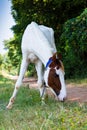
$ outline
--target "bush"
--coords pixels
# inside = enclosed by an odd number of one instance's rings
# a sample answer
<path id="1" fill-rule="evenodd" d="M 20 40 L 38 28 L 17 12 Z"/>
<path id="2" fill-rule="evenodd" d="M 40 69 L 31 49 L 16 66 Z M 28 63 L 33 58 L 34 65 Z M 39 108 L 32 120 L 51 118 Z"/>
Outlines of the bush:
<path id="1" fill-rule="evenodd" d="M 63 28 L 63 32 L 61 36 L 60 41 L 62 46 L 62 50 L 64 53 L 64 60 L 66 72 L 66 74 L 68 78 L 75 77 L 80 77 L 87 76 L 87 8 L 86 8 L 81 15 L 75 18 L 71 19 L 66 22 L 65 23 Z"/>

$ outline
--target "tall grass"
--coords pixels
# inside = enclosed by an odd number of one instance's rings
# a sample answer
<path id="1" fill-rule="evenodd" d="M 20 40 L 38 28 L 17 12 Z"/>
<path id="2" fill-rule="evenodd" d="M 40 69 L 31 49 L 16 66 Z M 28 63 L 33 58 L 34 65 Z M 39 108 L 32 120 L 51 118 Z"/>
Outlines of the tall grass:
<path id="1" fill-rule="evenodd" d="M 6 106 L 13 91 L 14 84 L 13 81 L 11 81 L 1 76 L 0 77 L 0 130 L 87 130 L 87 104 L 81 103 L 83 104 L 81 104 L 74 102 L 58 102 L 53 99 L 54 98 L 49 97 L 47 101 L 46 99 L 46 103 L 45 105 L 41 105 L 41 103 L 39 93 L 37 90 L 27 88 L 22 86 L 18 94 L 12 110 L 8 110 L 7 111 Z"/>

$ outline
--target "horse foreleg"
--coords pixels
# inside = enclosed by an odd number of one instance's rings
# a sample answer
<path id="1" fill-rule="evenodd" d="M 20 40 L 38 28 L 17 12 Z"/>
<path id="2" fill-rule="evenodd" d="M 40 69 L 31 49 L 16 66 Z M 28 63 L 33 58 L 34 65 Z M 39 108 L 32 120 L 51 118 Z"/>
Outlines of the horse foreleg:
<path id="1" fill-rule="evenodd" d="M 39 89 L 41 98 L 43 99 L 41 100 L 44 100 L 44 96 L 46 91 L 44 84 L 43 74 L 42 63 L 39 59 L 35 65 L 37 73 L 38 79 L 38 83 L 37 81 Z"/>
<path id="2" fill-rule="evenodd" d="M 11 109 L 15 99 L 18 91 L 22 83 L 23 78 L 25 73 L 28 66 L 28 62 L 26 58 L 24 57 L 22 61 L 20 72 L 17 82 L 16 82 L 14 90 L 12 95 L 6 108 L 9 109 Z"/>

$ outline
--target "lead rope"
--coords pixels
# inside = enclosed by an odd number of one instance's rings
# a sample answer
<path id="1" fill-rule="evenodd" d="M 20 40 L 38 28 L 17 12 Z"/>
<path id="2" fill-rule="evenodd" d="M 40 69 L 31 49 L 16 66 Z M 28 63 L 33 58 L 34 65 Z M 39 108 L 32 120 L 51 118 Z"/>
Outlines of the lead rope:
<path id="1" fill-rule="evenodd" d="M 42 106 L 43 105 L 45 105 L 44 96 L 44 92 L 45 94 L 46 86 L 44 82 L 44 86 L 43 91 L 41 97 Z"/>
<path id="2" fill-rule="evenodd" d="M 41 97 L 43 100 L 43 96 L 46 89 L 46 86 L 44 82 L 44 86 L 43 91 Z"/>

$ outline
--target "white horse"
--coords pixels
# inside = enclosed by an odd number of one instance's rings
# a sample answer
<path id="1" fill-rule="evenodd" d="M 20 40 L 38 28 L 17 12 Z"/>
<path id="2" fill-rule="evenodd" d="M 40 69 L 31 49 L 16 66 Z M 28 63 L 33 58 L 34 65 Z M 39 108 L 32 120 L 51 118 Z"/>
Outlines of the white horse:
<path id="1" fill-rule="evenodd" d="M 62 67 L 63 69 L 62 61 L 61 63 L 56 54 L 56 49 L 54 41 L 54 33 L 53 29 L 42 25 L 38 25 L 38 24 L 34 22 L 30 22 L 32 23 L 28 25 L 24 32 L 22 39 L 22 43 L 21 47 L 22 51 L 22 57 L 23 57 L 20 70 L 19 76 L 17 82 L 16 82 L 14 91 L 12 96 L 9 101 L 9 104 L 7 106 L 8 109 L 11 109 L 14 101 L 16 97 L 16 95 L 22 83 L 23 78 L 28 66 L 30 62 L 34 63 L 36 68 L 38 79 L 38 86 L 40 91 L 40 95 L 41 95 L 43 99 L 44 95 L 44 83 L 45 81 L 45 86 L 51 87 L 52 88 L 53 92 L 58 98 L 61 101 L 63 101 L 66 96 L 66 89 L 64 79 L 64 73 Z M 59 90 L 59 94 L 56 93 L 56 88 L 55 91 L 52 87 L 54 85 L 50 85 L 48 78 L 51 77 L 53 79 L 50 72 L 52 69 L 53 67 L 55 71 L 54 73 L 59 76 L 58 81 L 59 82 L 61 83 L 61 89 Z M 49 67 L 52 63 L 53 62 L 57 63 L 52 59 L 52 58 L 54 54 L 55 52 L 55 55 L 53 59 L 57 58 L 59 61 L 61 65 L 59 65 L 59 68 L 55 66 L 51 65 L 53 66 Z M 43 73 L 42 66 L 43 63 L 46 68 L 45 73 Z M 57 88 L 55 86 L 53 87 Z M 48 59 L 50 58 L 51 60 Z"/>

